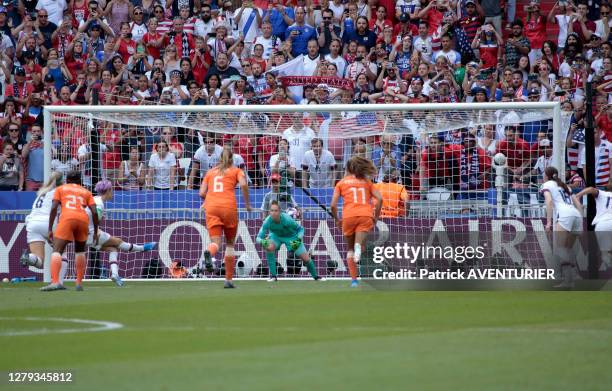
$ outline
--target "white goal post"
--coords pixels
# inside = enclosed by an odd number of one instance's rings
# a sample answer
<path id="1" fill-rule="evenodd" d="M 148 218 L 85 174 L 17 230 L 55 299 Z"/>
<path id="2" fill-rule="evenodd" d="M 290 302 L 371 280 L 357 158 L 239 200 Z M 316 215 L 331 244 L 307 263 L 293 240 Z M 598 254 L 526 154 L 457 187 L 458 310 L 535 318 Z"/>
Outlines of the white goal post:
<path id="1" fill-rule="evenodd" d="M 321 139 L 322 146 L 336 160 L 329 184 L 324 190 L 308 185 L 317 181 L 313 164 L 311 173 L 303 154 L 294 156 L 289 151 L 287 191 L 296 198 L 307 233 L 307 246 L 317 263 L 319 271 L 331 277 L 346 278 L 344 239 L 327 212 L 330 190 L 342 174 L 344 161 L 354 153 L 355 144 L 364 143 L 364 153 L 380 164 L 379 182 L 387 179 L 395 169 L 404 175 L 399 167 L 407 157 L 399 143 L 406 136 L 411 136 L 417 165 L 413 167 L 415 178 L 422 176 L 410 199 L 411 207 L 398 219 L 383 220 L 377 231 L 388 232 L 387 241 L 402 238 L 407 224 L 412 224 L 417 237 L 438 229 L 439 220 L 464 230 L 461 214 L 470 215 L 489 230 L 494 219 L 517 217 L 512 208 L 537 209 L 538 205 L 509 205 L 508 192 L 503 182 L 495 179 L 496 172 L 493 168 L 486 188 L 463 187 L 461 166 L 452 172 L 457 184 L 439 174 L 440 185 L 425 184 L 420 158 L 432 135 L 446 145 L 453 145 L 452 137 L 481 134 L 487 126 L 493 126 L 496 133 L 503 132 L 505 127 L 516 127 L 520 132 L 526 124 L 542 122 L 552 140 L 552 164 L 564 175 L 566 142 L 559 102 L 500 102 L 491 103 L 380 104 L 187 106 L 137 105 L 133 106 L 44 106 L 44 173 L 46 181 L 53 169 L 68 169 L 80 143 L 87 143 L 90 132 L 97 131 L 107 151 L 116 148 L 119 160 L 129 155 L 132 147 L 105 141 L 114 137 L 124 141 L 123 134 L 132 131 L 139 135 L 140 161 L 144 164 L 146 190 L 140 190 L 142 197 L 121 189 L 123 185 L 120 169 L 100 170 L 119 190 L 107 211 L 111 217 L 102 228 L 132 243 L 155 241 L 161 246 L 155 253 L 165 267 L 178 259 L 191 272 L 198 264 L 197 254 L 202 252 L 208 237 L 196 190 L 190 188 L 191 173 L 197 177 L 205 168 L 195 169 L 193 151 L 187 151 L 187 138 L 199 140 L 203 149 L 206 137 L 211 137 L 217 147 L 230 142 L 239 150 L 244 142 L 256 143 L 264 136 L 280 139 L 298 122 L 314 130 L 314 138 Z M 163 132 L 169 127 L 173 137 L 178 137 L 181 156 L 176 155 L 174 191 L 150 190 L 158 182 L 148 177 L 148 165 Z M 241 223 L 238 240 L 247 240 L 237 252 L 244 254 L 243 263 L 255 259 L 242 278 L 268 277 L 257 273 L 265 262 L 262 250 L 253 243 L 262 219 L 241 210 Z M 276 167 L 259 167 L 259 145 L 249 145 L 256 157 L 243 156 L 257 203 L 270 188 L 270 177 Z M 137 280 L 148 256 L 119 255 L 123 276 Z M 526 259 L 539 250 L 535 237 L 529 237 L 523 245 Z M 394 158 L 385 156 L 384 140 L 393 140 L 398 151 Z M 287 252 L 284 248 L 279 254 L 280 263 L 287 272 Z M 520 214 L 518 219 L 542 217 L 538 211 Z M 459 198 L 460 194 L 482 193 L 484 198 Z M 505 254 L 498 263 L 512 265 L 511 254 Z M 471 160 L 459 151 L 462 143 L 458 141 L 457 159 Z M 304 269 L 293 274 L 293 278 L 304 278 Z M 71 156 L 58 157 L 63 146 Z M 79 161 L 78 166 L 84 173 L 87 162 Z M 177 230 L 172 232 L 159 228 L 163 224 Z M 442 187 L 440 199 L 431 195 Z M 262 156 L 274 149 L 267 145 Z M 256 169 L 248 167 L 254 158 Z M 203 274 L 204 279 L 220 276 Z M 242 134 L 253 140 L 240 140 Z M 315 170 L 320 171 L 318 156 Z M 44 280 L 49 280 L 48 269 Z"/>

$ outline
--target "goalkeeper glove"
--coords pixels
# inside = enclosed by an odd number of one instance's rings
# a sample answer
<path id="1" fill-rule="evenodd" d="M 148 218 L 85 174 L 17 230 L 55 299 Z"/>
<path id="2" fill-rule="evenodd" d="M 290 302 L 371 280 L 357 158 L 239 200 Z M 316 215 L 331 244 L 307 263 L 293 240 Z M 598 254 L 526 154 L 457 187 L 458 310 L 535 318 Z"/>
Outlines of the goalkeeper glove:
<path id="1" fill-rule="evenodd" d="M 266 251 L 268 247 L 270 242 L 269 239 L 265 238 L 267 239 L 262 239 L 261 242 L 262 247 L 263 247 Z"/>
<path id="2" fill-rule="evenodd" d="M 302 240 L 298 238 L 299 239 L 292 240 L 290 243 L 290 247 L 292 251 L 294 251 L 298 249 L 302 243 Z"/>

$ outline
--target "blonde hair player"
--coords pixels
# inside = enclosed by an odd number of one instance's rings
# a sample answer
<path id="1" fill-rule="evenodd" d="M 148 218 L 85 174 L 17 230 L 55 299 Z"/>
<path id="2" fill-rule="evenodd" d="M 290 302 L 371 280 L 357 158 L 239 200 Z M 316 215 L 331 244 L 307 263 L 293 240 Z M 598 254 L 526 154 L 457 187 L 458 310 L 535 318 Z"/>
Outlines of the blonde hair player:
<path id="1" fill-rule="evenodd" d="M 582 212 L 582 207 L 567 185 L 560 180 L 558 172 L 555 167 L 549 166 L 544 171 L 544 182 L 541 187 L 541 192 L 545 198 L 546 212 L 546 231 L 549 232 L 553 229 L 553 215 L 556 216 L 556 222 L 554 228 L 556 238 L 555 245 L 560 263 L 562 275 L 562 282 L 554 287 L 560 288 L 573 288 L 576 272 L 575 268 L 576 264 L 572 254 L 572 249 L 578 235 L 582 230 L 583 223 Z"/>
<path id="2" fill-rule="evenodd" d="M 51 291 L 60 290 L 62 285 L 59 278 L 62 260 L 61 255 L 69 242 L 74 242 L 76 274 L 76 283 L 75 287 L 77 291 L 83 291 L 82 282 L 86 269 L 86 257 L 85 252 L 88 233 L 89 217 L 84 209 L 89 208 L 93 217 L 94 237 L 97 237 L 98 223 L 98 218 L 95 208 L 95 204 L 92 193 L 81 186 L 81 171 L 72 171 L 67 174 L 66 183 L 55 190 L 48 225 L 48 237 L 53 239 L 53 253 L 51 259 L 51 284 L 41 288 L 42 291 Z M 61 203 L 61 213 L 57 226 L 53 232 L 55 219 Z"/>
<path id="3" fill-rule="evenodd" d="M 125 284 L 119 275 L 118 260 L 118 254 L 119 250 L 127 252 L 136 252 L 151 251 L 155 249 L 157 245 L 156 241 L 142 244 L 134 244 L 123 241 L 120 237 L 113 236 L 103 230 L 98 230 L 97 243 L 94 239 L 94 232 L 93 219 L 91 219 L 88 233 L 87 246 L 91 248 L 109 253 L 109 261 L 111 273 L 111 279 L 119 288 Z M 96 195 L 94 198 L 99 223 L 103 220 L 105 211 L 105 202 L 113 199 L 113 184 L 108 180 L 101 180 L 96 184 L 95 189 Z"/>
<path id="4" fill-rule="evenodd" d="M 63 184 L 63 175 L 59 172 L 53 172 L 46 183 L 38 190 L 36 198 L 32 206 L 31 212 L 26 219 L 26 226 L 28 249 L 24 249 L 19 261 L 24 267 L 33 266 L 37 268 L 42 269 L 44 265 L 45 253 L 45 242 L 50 242 L 48 235 L 48 228 L 49 218 L 51 211 L 55 189 Z M 68 264 L 68 260 L 62 257 L 62 260 L 59 279 L 59 290 L 65 289 L 63 283 Z"/>
<path id="5" fill-rule="evenodd" d="M 584 195 L 594 195 L 596 204 L 596 215 L 592 222 L 595 227 L 595 233 L 600 248 L 602 261 L 604 265 L 608 268 L 612 267 L 612 184 L 608 184 L 605 191 L 592 187 L 588 187 L 579 192 L 576 196 L 579 202 Z"/>
<path id="6" fill-rule="evenodd" d="M 342 227 L 342 231 L 348 245 L 347 262 L 352 281 L 351 287 L 358 287 L 358 278 L 357 264 L 359 263 L 362 251 L 365 247 L 366 236 L 375 226 L 380 215 L 382 203 L 382 197 L 379 191 L 375 189 L 370 179 L 377 174 L 377 170 L 371 161 L 361 157 L 354 156 L 346 163 L 346 176 L 336 184 L 331 203 L 331 211 L 336 223 Z M 338 202 L 342 196 L 343 201 L 342 220 L 338 216 Z M 372 197 L 376 200 L 375 206 L 372 205 Z"/>
<path id="7" fill-rule="evenodd" d="M 207 172 L 201 184 L 199 195 L 204 201 L 204 206 L 206 217 L 206 226 L 212 241 L 204 254 L 205 266 L 208 270 L 212 269 L 211 257 L 215 256 L 221 245 L 223 233 L 225 236 L 226 244 L 225 259 L 225 279 L 224 288 L 236 288 L 232 282 L 235 264 L 234 243 L 238 225 L 238 213 L 235 192 L 236 185 L 239 184 L 242 192 L 247 212 L 252 211 L 249 198 L 249 190 L 244 172 L 233 164 L 233 155 L 230 145 L 225 145 L 220 157 L 219 164 Z"/>

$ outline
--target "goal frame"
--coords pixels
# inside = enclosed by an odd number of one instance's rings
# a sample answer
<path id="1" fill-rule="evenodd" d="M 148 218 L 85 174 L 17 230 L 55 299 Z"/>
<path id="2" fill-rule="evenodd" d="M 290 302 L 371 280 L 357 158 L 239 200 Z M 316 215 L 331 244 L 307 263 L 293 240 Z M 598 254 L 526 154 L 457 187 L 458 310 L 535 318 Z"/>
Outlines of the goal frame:
<path id="1" fill-rule="evenodd" d="M 51 118 L 53 114 L 129 113 L 248 113 L 269 112 L 286 113 L 319 111 L 330 112 L 356 111 L 373 112 L 404 111 L 424 111 L 428 112 L 494 110 L 552 110 L 553 130 L 553 148 L 552 163 L 559 171 L 559 176 L 564 177 L 565 171 L 565 140 L 561 139 L 562 132 L 561 125 L 561 106 L 559 102 L 489 102 L 485 103 L 444 103 L 396 104 L 330 104 L 313 106 L 309 105 L 225 105 L 221 106 L 207 105 L 159 105 L 115 106 L 101 105 L 91 106 L 85 105 L 63 106 L 43 106 L 43 122 L 44 140 L 50 140 L 44 143 L 44 181 L 48 181 L 51 171 L 52 149 L 51 139 L 53 122 Z M 47 245 L 44 273 L 44 281 L 50 282 L 50 261 L 51 249 Z M 151 279 L 165 281 L 177 279 L 161 278 L 163 279 Z M 216 279 L 206 278 L 202 281 L 216 281 Z M 141 279 L 130 279 L 136 281 Z"/>

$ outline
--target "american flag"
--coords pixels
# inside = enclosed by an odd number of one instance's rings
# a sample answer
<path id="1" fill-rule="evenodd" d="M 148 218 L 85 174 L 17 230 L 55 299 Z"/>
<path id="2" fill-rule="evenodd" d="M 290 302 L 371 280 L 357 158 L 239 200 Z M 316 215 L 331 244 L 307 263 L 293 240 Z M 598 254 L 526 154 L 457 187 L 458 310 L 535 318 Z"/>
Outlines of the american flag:
<path id="1" fill-rule="evenodd" d="M 384 128 L 384 121 L 378 118 L 375 112 L 365 112 L 359 113 L 356 116 L 349 118 L 331 122 L 329 128 L 329 135 L 337 137 L 353 137 L 359 135 L 373 135 L 381 132 Z"/>
<path id="2" fill-rule="evenodd" d="M 574 144 L 567 148 L 567 153 L 568 163 L 571 169 L 575 171 L 578 167 L 579 161 L 579 154 L 580 148 L 584 146 L 585 138 L 584 129 L 576 129 L 573 136 L 572 140 Z"/>

